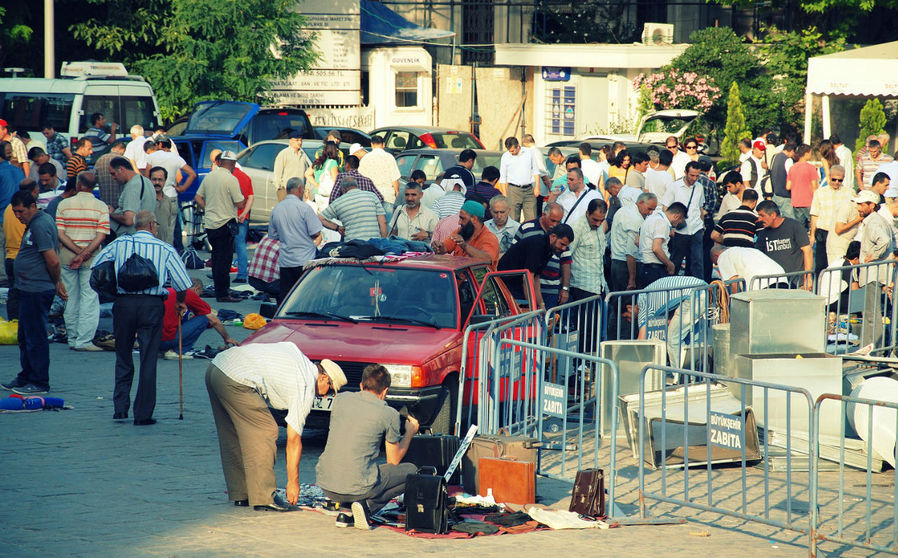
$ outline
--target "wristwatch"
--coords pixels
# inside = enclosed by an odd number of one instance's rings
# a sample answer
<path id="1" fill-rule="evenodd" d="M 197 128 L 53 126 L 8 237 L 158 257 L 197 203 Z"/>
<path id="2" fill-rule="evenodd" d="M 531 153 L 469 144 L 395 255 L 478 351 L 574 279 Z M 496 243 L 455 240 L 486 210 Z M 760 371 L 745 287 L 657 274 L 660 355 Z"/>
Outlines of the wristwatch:
<path id="1" fill-rule="evenodd" d="M 569 291 L 569 287 L 567 286 L 563 286 L 561 287 L 563 291 Z"/>

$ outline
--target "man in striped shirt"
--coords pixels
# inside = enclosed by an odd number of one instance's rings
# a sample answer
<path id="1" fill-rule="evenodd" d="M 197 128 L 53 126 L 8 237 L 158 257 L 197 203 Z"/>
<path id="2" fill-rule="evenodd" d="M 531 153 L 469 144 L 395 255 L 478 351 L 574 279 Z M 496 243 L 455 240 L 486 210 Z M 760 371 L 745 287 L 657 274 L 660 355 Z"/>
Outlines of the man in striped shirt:
<path id="1" fill-rule="evenodd" d="M 368 240 L 372 238 L 381 238 L 387 236 L 385 215 L 382 203 L 373 193 L 360 190 L 354 177 L 344 177 L 341 184 L 343 194 L 320 213 L 319 217 L 324 227 L 341 233 L 344 241 L 355 240 Z M 343 224 L 333 223 L 334 218 L 338 220 Z"/>
<path id="2" fill-rule="evenodd" d="M 99 320 L 99 303 L 97 293 L 90 287 L 91 263 L 94 254 L 109 234 L 109 216 L 107 206 L 92 194 L 98 181 L 92 172 L 81 172 L 77 178 L 77 194 L 60 202 L 56 211 L 56 224 L 59 240 L 59 258 L 62 265 L 62 280 L 69 295 L 64 313 L 68 342 L 71 349 L 81 351 L 101 351 L 92 343 Z"/>
<path id="3" fill-rule="evenodd" d="M 67 181 L 75 182 L 79 173 L 88 170 L 86 159 L 92 155 L 93 151 L 93 144 L 87 138 L 81 138 L 76 145 L 75 152 L 66 164 L 66 173 Z"/>
<path id="4" fill-rule="evenodd" d="M 182 261 L 173 247 L 155 237 L 157 228 L 154 213 L 148 210 L 140 210 L 135 217 L 136 232 L 118 238 L 107 246 L 96 258 L 91 267 L 95 268 L 108 261 L 114 262 L 114 273 L 119 279 L 113 313 L 113 325 L 116 342 L 115 386 L 114 393 L 114 420 L 127 419 L 130 405 L 130 394 L 134 373 L 132 351 L 136 335 L 140 352 L 140 373 L 137 392 L 134 402 L 134 425 L 153 425 L 156 421 L 152 418 L 156 396 L 156 365 L 161 339 L 164 311 L 164 300 L 169 294 L 164 286 L 168 281 L 176 292 L 177 308 L 179 312 L 186 309 L 185 301 L 186 293 L 192 282 Z M 150 261 L 155 268 L 157 276 L 154 286 L 130 293 L 121 287 L 121 271 L 127 260 L 134 254 Z"/>
<path id="5" fill-rule="evenodd" d="M 754 209 L 758 202 L 759 195 L 755 189 L 749 189 L 742 192 L 742 204 L 737 208 L 727 212 L 720 219 L 711 235 L 711 240 L 729 247 L 741 246 L 750 248 L 755 246 L 755 236 L 759 228 L 757 221 L 758 216 Z"/>

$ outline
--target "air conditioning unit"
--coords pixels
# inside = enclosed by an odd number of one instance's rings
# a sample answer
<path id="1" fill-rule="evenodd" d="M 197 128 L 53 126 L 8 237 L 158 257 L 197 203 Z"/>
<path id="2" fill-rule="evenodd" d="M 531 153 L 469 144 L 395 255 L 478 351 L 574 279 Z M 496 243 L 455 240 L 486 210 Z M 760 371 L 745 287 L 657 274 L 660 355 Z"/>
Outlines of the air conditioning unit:
<path id="1" fill-rule="evenodd" d="M 674 24 L 652 23 L 645 23 L 642 38 L 642 43 L 648 45 L 673 44 L 674 32 Z"/>

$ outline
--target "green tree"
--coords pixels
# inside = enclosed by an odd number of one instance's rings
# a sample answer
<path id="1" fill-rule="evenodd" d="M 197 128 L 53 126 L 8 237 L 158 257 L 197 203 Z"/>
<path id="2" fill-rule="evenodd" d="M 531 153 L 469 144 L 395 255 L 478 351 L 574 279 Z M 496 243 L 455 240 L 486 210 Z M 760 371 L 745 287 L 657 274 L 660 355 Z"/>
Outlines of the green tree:
<path id="1" fill-rule="evenodd" d="M 652 100 L 652 93 L 649 87 L 643 84 L 639 89 L 639 95 L 637 105 L 638 116 L 637 117 L 637 126 L 642 117 L 655 110 L 655 106 Z M 655 130 L 646 129 L 645 132 L 650 132 Z M 649 123 L 650 128 L 653 123 Z"/>
<path id="2" fill-rule="evenodd" d="M 884 128 L 886 123 L 886 118 L 882 104 L 878 99 L 874 98 L 867 101 L 860 112 L 859 123 L 860 133 L 856 141 L 855 150 L 859 149 L 865 145 L 866 138 L 870 135 L 877 135 L 884 132 Z"/>
<path id="3" fill-rule="evenodd" d="M 738 161 L 740 155 L 739 144 L 742 139 L 751 138 L 751 133 L 747 126 L 743 110 L 738 83 L 734 81 L 731 86 L 727 100 L 727 118 L 724 133 L 724 138 L 721 144 L 721 155 L 726 162 L 734 162 Z"/>
<path id="4" fill-rule="evenodd" d="M 312 37 L 299 35 L 305 19 L 297 12 L 295 0 L 244 0 L 238 3 L 212 0 L 90 0 L 94 5 L 94 16 L 69 28 L 76 37 L 113 59 L 125 62 L 131 72 L 144 76 L 155 89 L 163 119 L 171 119 L 186 114 L 196 102 L 213 99 L 264 102 L 269 100 L 272 80 L 287 79 L 310 66 L 317 57 L 312 47 Z"/>

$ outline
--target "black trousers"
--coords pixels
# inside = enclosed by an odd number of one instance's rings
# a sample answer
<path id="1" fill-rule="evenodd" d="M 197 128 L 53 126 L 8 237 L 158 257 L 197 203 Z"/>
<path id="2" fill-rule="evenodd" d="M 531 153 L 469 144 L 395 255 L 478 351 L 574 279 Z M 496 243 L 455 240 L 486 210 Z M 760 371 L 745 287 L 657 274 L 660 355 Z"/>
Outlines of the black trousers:
<path id="1" fill-rule="evenodd" d="M 814 259 L 814 263 L 815 275 L 818 276 L 828 265 L 828 259 L 826 251 L 826 243 L 828 235 L 828 231 L 817 228 L 815 232 Z"/>
<path id="2" fill-rule="evenodd" d="M 661 278 L 669 276 L 665 267 L 663 264 L 649 264 L 637 263 L 637 289 L 645 289 L 649 284 Z"/>
<path id="3" fill-rule="evenodd" d="M 280 293 L 277 300 L 278 304 L 281 304 L 302 274 L 303 270 L 302 266 L 298 266 L 296 267 L 280 267 Z"/>
<path id="4" fill-rule="evenodd" d="M 615 340 L 632 338 L 630 320 L 624 317 L 628 305 L 634 304 L 634 297 L 630 296 L 619 297 L 614 297 L 609 301 L 608 314 L 608 321 L 605 328 L 609 339 Z M 611 291 L 625 291 L 634 289 L 626 289 L 629 282 L 629 269 L 626 261 L 616 260 L 611 260 Z M 636 281 L 639 282 L 639 274 L 637 269 Z"/>
<path id="5" fill-rule="evenodd" d="M 18 292 L 15 288 L 14 259 L 5 259 L 4 265 L 6 274 L 8 281 L 7 318 L 10 321 L 19 318 L 19 309 Z"/>
<path id="6" fill-rule="evenodd" d="M 601 314 L 600 300 L 596 300 L 580 306 L 579 313 L 579 350 L 581 353 L 592 354 L 598 354 L 598 343 L 601 336 L 601 330 L 597 328 L 597 321 Z M 592 297 L 599 293 L 595 293 L 574 287 L 570 289 L 570 297 L 572 302 L 579 301 Z"/>
<path id="7" fill-rule="evenodd" d="M 118 295 L 114 303 L 113 310 L 113 323 L 116 357 L 115 368 L 114 409 L 116 413 L 127 413 L 130 406 L 130 394 L 134 373 L 134 366 L 132 353 L 135 335 L 139 344 L 140 356 L 140 371 L 137 391 L 134 401 L 134 420 L 152 418 L 156 400 L 156 369 L 161 337 L 164 305 L 162 296 L 144 295 Z"/>
<path id="8" fill-rule="evenodd" d="M 216 298 L 229 297 L 230 281 L 230 269 L 233 258 L 234 250 L 234 239 L 230 232 L 229 226 L 227 224 L 216 229 L 206 229 L 207 237 L 211 245 L 212 273 Z"/>

